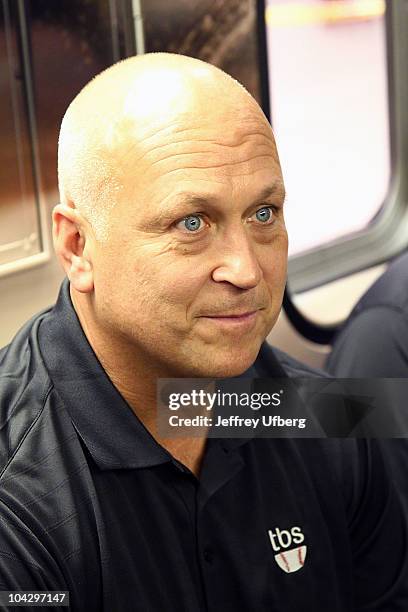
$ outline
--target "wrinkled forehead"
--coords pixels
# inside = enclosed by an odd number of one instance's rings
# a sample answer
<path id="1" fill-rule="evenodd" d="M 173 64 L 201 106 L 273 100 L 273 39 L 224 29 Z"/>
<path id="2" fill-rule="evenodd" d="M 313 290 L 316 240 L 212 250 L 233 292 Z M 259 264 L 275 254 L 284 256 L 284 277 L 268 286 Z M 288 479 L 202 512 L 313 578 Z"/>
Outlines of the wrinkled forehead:
<path id="1" fill-rule="evenodd" d="M 231 109 L 224 106 L 208 111 L 199 112 L 195 109 L 180 113 L 169 122 L 159 118 L 153 122 L 140 123 L 131 121 L 121 126 L 120 156 L 124 177 L 140 170 L 144 175 L 147 171 L 153 176 L 162 172 L 168 172 L 180 169 L 185 165 L 190 168 L 220 167 L 227 171 L 229 166 L 233 172 L 233 167 L 251 160 L 264 157 L 279 163 L 273 132 L 264 115 L 257 109 Z"/>
<path id="2" fill-rule="evenodd" d="M 177 201 L 188 200 L 190 194 L 197 204 L 200 200 L 218 202 L 218 207 L 231 206 L 232 199 L 241 209 L 258 199 L 258 195 L 275 184 L 280 201 L 284 198 L 283 180 L 273 134 L 267 121 L 256 115 L 248 115 L 244 118 L 232 114 L 223 117 L 221 122 L 217 116 L 213 120 L 191 117 L 173 124 L 158 127 L 145 133 L 145 137 L 130 143 L 121 165 L 124 194 L 124 205 L 130 210 L 134 207 L 136 215 L 148 209 L 171 206 Z"/>

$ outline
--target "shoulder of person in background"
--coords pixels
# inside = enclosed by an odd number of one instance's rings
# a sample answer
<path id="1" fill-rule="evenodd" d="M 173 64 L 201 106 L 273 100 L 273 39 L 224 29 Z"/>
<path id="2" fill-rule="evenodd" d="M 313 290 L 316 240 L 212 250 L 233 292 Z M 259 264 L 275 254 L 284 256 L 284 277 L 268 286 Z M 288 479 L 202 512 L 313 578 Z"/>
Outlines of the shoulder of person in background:
<path id="1" fill-rule="evenodd" d="M 325 369 L 332 375 L 345 378 L 350 377 L 408 377 L 408 254 L 405 253 L 391 263 L 387 269 L 360 299 L 343 325 L 334 340 L 331 352 L 326 360 Z"/>

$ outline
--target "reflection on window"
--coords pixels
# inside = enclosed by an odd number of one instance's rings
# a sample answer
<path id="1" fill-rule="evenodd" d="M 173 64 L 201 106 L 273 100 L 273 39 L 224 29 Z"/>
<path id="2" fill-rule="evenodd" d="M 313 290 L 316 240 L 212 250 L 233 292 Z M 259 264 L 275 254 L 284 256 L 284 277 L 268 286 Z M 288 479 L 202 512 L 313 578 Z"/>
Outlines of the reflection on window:
<path id="1" fill-rule="evenodd" d="M 37 200 L 35 191 L 29 132 L 23 92 L 23 72 L 17 46 L 16 28 L 10 13 L 10 2 L 4 0 L 0 6 L 0 118 L 1 132 L 0 155 L 0 265 L 38 253 L 41 249 L 41 239 Z"/>
<path id="2" fill-rule="evenodd" d="M 92 77 L 119 59 L 118 40 L 116 29 L 111 26 L 112 18 L 118 26 L 118 21 L 110 9 L 116 6 L 114 2 L 107 0 L 59 0 L 55 2 L 47 0 L 30 0 L 27 4 L 27 18 L 31 41 L 33 76 L 36 98 L 36 112 L 42 180 L 42 185 L 46 198 L 50 200 L 50 207 L 57 202 L 57 144 L 60 125 L 65 111 L 72 100 Z"/>
<path id="3" fill-rule="evenodd" d="M 380 209 L 387 193 L 390 176 L 390 160 L 385 39 L 385 0 L 327 0 L 315 1 L 269 0 L 266 11 L 272 119 L 288 193 L 286 215 L 292 254 L 307 250 L 364 228 Z"/>
<path id="4" fill-rule="evenodd" d="M 217 66 L 241 82 L 260 103 L 261 97 L 258 62 L 258 53 L 256 27 L 256 0 L 182 0 L 141 0 L 141 7 L 145 32 L 145 52 L 162 51 L 187 55 L 201 59 Z"/>

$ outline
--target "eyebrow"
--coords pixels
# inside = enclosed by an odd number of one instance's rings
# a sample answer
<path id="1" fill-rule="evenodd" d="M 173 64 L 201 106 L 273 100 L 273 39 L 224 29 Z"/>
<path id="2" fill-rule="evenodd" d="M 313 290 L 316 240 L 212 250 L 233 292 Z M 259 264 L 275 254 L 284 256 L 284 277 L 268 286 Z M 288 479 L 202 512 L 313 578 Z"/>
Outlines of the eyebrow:
<path id="1" fill-rule="evenodd" d="M 218 198 L 184 192 L 175 195 L 171 202 L 176 201 L 176 204 L 158 210 L 155 216 L 160 220 L 165 220 L 177 214 L 177 210 L 187 206 L 199 207 L 204 205 L 216 210 L 217 206 Z M 285 190 L 283 182 L 280 180 L 262 190 L 252 203 L 247 207 L 250 208 L 259 203 L 263 202 L 269 198 L 276 195 L 280 196 L 283 205 L 285 198 Z"/>
<path id="2" fill-rule="evenodd" d="M 282 199 L 282 203 L 284 203 L 286 193 L 284 185 L 282 181 L 276 181 L 273 185 L 266 187 L 259 195 L 256 199 L 254 203 L 255 204 L 264 200 L 265 200 L 274 195 L 280 195 Z"/>

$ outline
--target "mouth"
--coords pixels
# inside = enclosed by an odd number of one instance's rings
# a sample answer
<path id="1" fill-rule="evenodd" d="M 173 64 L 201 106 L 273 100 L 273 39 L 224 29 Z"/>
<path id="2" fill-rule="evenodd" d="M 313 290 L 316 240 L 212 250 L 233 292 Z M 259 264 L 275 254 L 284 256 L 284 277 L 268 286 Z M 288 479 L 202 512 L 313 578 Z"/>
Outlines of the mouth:
<path id="1" fill-rule="evenodd" d="M 207 315 L 200 317 L 226 329 L 238 329 L 242 331 L 245 329 L 250 329 L 255 325 L 259 311 L 255 310 L 237 313 L 222 313 L 215 315 Z"/>
<path id="2" fill-rule="evenodd" d="M 233 319 L 243 319 L 252 315 L 256 313 L 258 311 L 256 310 L 250 310 L 252 311 L 248 311 L 239 313 L 222 313 L 214 315 L 206 315 L 206 318 L 210 318 Z"/>

